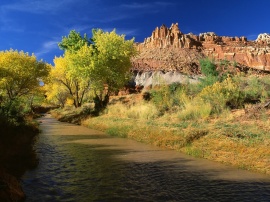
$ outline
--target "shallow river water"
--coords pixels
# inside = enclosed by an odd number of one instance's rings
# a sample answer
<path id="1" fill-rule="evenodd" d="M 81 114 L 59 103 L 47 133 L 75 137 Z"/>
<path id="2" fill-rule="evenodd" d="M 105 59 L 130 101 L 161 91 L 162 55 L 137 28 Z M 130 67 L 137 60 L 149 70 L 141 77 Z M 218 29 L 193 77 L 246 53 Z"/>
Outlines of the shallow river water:
<path id="1" fill-rule="evenodd" d="M 147 201 L 151 202 L 162 201 L 270 201 L 270 177 L 268 176 L 237 169 L 202 159 L 196 159 L 174 151 L 161 149 L 153 146 L 143 144 L 132 140 L 112 137 L 108 136 L 103 133 L 80 126 L 59 122 L 47 115 L 40 119 L 42 132 L 36 144 L 36 149 L 40 160 L 39 165 L 36 169 L 26 172 L 22 179 L 23 188 L 27 196 L 26 201 L 48 202 L 61 201 L 89 202 L 94 201 Z"/>

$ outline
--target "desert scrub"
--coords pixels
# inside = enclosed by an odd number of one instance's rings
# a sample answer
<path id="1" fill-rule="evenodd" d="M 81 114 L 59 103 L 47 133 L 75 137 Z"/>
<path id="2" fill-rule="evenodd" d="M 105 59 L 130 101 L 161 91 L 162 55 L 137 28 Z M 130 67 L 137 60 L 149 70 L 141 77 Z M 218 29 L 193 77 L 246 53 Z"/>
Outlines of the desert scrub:
<path id="1" fill-rule="evenodd" d="M 216 69 L 216 66 L 214 60 L 212 60 L 208 58 L 204 58 L 200 60 L 199 63 L 201 68 L 201 72 L 206 76 L 218 76 L 219 73 L 218 72 Z"/>
<path id="2" fill-rule="evenodd" d="M 212 107 L 212 113 L 217 114 L 221 113 L 226 107 L 226 106 L 237 107 L 241 107 L 243 104 L 243 96 L 241 91 L 239 87 L 231 78 L 231 77 L 226 78 L 223 82 L 217 82 L 210 86 L 205 87 L 198 96 L 199 97 L 203 99 L 205 101 L 210 103 Z"/>
<path id="3" fill-rule="evenodd" d="M 173 83 L 173 84 L 166 86 L 160 86 L 159 88 L 153 89 L 150 92 L 150 102 L 154 104 L 159 111 L 161 116 L 165 114 L 165 112 L 171 111 L 176 108 L 179 107 L 181 108 L 185 103 L 189 102 L 190 98 L 189 93 L 189 84 L 185 84 Z"/>
<path id="4" fill-rule="evenodd" d="M 270 95 L 270 80 L 269 76 L 261 76 L 261 77 L 254 75 L 250 75 L 252 76 L 244 77 L 236 77 L 233 79 L 237 81 L 235 82 L 239 82 L 240 87 L 243 92 L 245 97 L 245 101 L 248 102 L 254 103 L 257 102 L 264 102 Z"/>

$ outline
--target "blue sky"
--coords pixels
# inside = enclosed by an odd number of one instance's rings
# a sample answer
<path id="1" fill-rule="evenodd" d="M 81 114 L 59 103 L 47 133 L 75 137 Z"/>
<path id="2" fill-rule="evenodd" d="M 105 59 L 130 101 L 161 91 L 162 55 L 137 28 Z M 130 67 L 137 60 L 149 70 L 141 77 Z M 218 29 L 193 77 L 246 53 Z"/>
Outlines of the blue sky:
<path id="1" fill-rule="evenodd" d="M 259 33 L 270 33 L 270 0 L 164 0 L 77 0 L 1 0 L 0 7 L 0 50 L 16 49 L 35 54 L 40 59 L 53 64 L 53 57 L 62 55 L 64 53 L 58 48 L 57 43 L 61 41 L 62 36 L 67 36 L 70 30 L 74 29 L 82 34 L 87 33 L 90 38 L 92 28 L 100 28 L 106 31 L 112 31 L 115 27 L 118 34 L 125 34 L 128 39 L 135 37 L 135 42 L 142 42 L 144 38 L 150 36 L 153 30 L 158 26 L 164 24 L 168 26 L 178 21 L 180 30 L 184 33 L 191 33 L 197 34 L 208 31 L 212 31 L 221 36 L 246 36 L 250 40 L 255 40 Z"/>

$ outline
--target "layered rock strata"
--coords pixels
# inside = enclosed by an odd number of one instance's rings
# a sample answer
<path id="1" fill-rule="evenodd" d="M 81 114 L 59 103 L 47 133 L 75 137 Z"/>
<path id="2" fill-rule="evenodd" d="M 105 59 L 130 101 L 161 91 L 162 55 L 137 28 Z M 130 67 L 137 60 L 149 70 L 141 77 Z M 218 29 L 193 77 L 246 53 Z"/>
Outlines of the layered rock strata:
<path id="1" fill-rule="evenodd" d="M 200 77 L 196 75 L 194 76 L 185 75 L 179 72 L 173 71 L 166 72 L 160 71 L 147 71 L 143 72 L 139 72 L 135 74 L 134 78 L 134 82 L 135 82 L 137 86 L 143 86 L 147 88 L 150 87 L 163 84 L 182 83 L 196 83 L 198 82 Z"/>
<path id="2" fill-rule="evenodd" d="M 153 32 L 151 36 L 145 39 L 143 43 L 136 44 L 140 53 L 140 54 L 134 58 L 132 62 L 134 71 L 175 71 L 184 73 L 195 74 L 199 73 L 199 58 L 208 57 L 218 60 L 224 60 L 224 59 L 235 62 L 242 66 L 266 71 L 270 71 L 270 34 L 263 34 L 259 35 L 256 41 L 248 41 L 246 37 L 237 37 L 219 36 L 212 32 L 203 33 L 197 36 L 191 33 L 187 34 L 183 34 L 180 30 L 177 23 L 168 28 L 164 24 L 159 28 L 157 27 Z"/>

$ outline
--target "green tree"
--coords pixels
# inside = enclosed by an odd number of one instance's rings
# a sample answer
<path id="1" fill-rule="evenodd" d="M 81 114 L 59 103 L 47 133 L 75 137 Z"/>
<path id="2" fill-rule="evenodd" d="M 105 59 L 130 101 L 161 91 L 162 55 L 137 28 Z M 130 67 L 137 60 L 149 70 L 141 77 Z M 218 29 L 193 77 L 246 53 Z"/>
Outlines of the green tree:
<path id="1" fill-rule="evenodd" d="M 86 44 L 88 45 L 90 44 L 90 40 L 85 33 L 83 37 L 82 37 L 79 32 L 74 31 L 76 30 L 71 30 L 68 36 L 66 36 L 62 37 L 62 41 L 59 43 L 58 44 L 59 48 L 65 51 L 69 51 L 74 52 L 72 51 L 77 51 L 83 46 Z"/>

